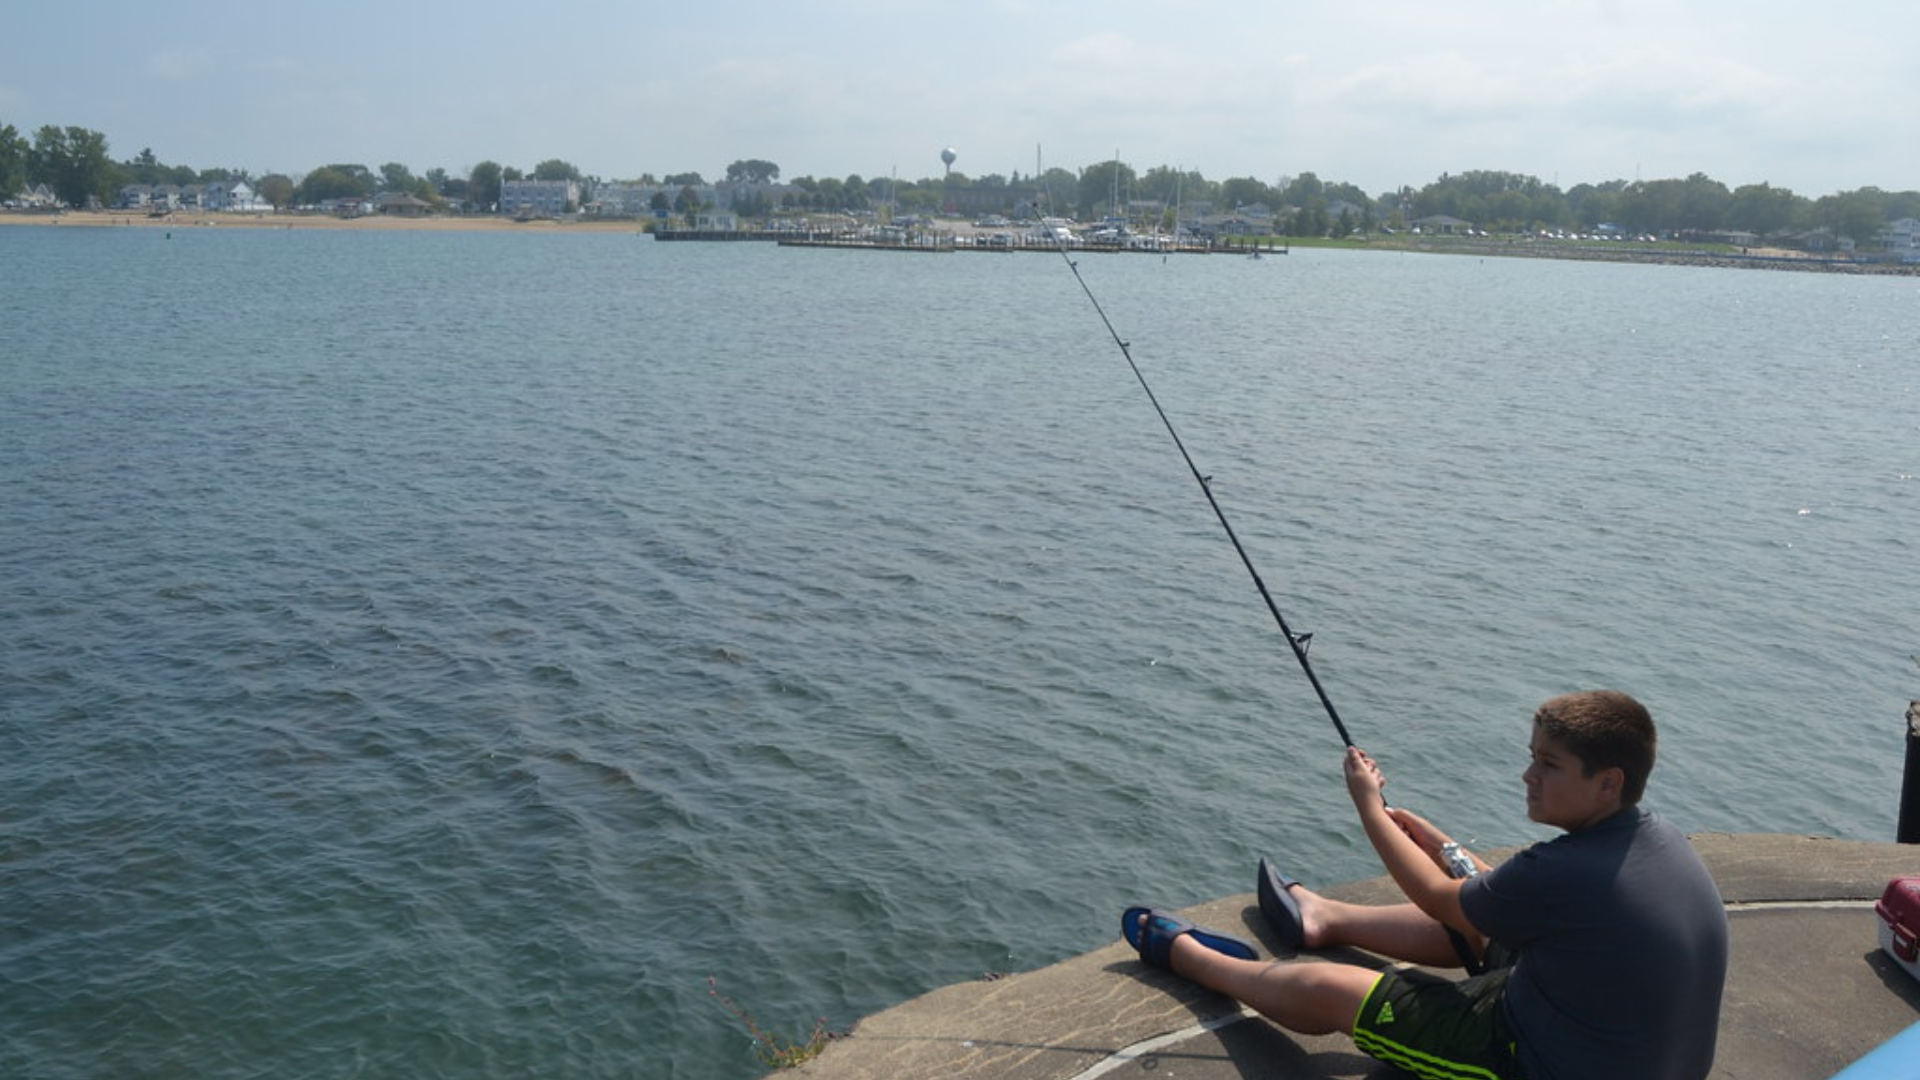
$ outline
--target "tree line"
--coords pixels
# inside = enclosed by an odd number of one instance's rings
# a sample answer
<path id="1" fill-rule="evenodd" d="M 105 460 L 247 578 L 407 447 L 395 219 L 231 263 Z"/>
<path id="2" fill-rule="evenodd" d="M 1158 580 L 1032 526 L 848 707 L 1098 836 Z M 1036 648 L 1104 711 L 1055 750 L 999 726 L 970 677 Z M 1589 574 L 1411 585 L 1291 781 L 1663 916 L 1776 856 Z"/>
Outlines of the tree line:
<path id="1" fill-rule="evenodd" d="M 966 192 L 968 205 L 983 205 L 979 195 L 999 189 L 1008 193 L 997 208 L 1004 212 L 1026 205 L 1089 221 L 1113 214 L 1137 219 L 1143 205 L 1167 227 L 1187 208 L 1204 206 L 1221 215 L 1263 206 L 1274 215 L 1276 234 L 1301 237 L 1342 236 L 1443 216 L 1459 219 L 1489 233 L 1519 233 L 1543 230 L 1589 230 L 1606 223 L 1630 233 L 1659 235 L 1748 233 L 1764 236 L 1824 229 L 1864 244 L 1872 241 L 1894 220 L 1920 217 L 1920 191 L 1890 192 L 1871 187 L 1812 198 L 1764 182 L 1732 188 L 1699 172 L 1685 178 L 1584 183 L 1565 190 L 1532 176 L 1500 171 L 1472 171 L 1442 176 L 1419 188 L 1403 187 L 1371 196 L 1352 183 L 1323 180 L 1311 171 L 1270 183 L 1247 176 L 1211 181 L 1198 171 L 1159 166 L 1139 173 L 1123 162 L 1107 161 L 1073 172 L 1058 167 L 1031 177 L 990 175 L 972 179 L 960 173 L 908 183 L 883 180 L 798 178 L 791 183 L 802 192 L 791 200 L 809 209 L 859 211 L 887 203 L 912 210 L 938 210 Z"/>
<path id="2" fill-rule="evenodd" d="M 1212 181 L 1198 171 L 1162 165 L 1139 171 L 1115 159 L 1074 171 L 1056 167 L 1031 176 L 955 174 L 904 181 L 894 178 L 793 177 L 779 199 L 753 194 L 731 208 L 747 218 L 799 210 L 859 213 L 885 206 L 908 212 L 937 212 L 960 203 L 1001 213 L 1048 213 L 1091 220 L 1111 214 L 1137 218 L 1143 205 L 1169 226 L 1184 207 L 1208 206 L 1220 214 L 1263 205 L 1274 215 L 1276 233 L 1294 236 L 1343 236 L 1444 214 L 1493 233 L 1592 228 L 1607 222 L 1634 234 L 1747 233 L 1762 236 L 1822 229 L 1867 244 L 1895 220 L 1920 217 L 1920 192 L 1865 187 L 1814 198 L 1762 182 L 1732 189 L 1700 172 L 1686 178 L 1582 183 L 1565 190 L 1532 176 L 1495 170 L 1446 174 L 1419 188 L 1405 186 L 1372 196 L 1351 183 L 1323 180 L 1311 171 L 1271 183 L 1247 176 Z M 187 184 L 243 180 L 276 209 L 403 191 L 438 207 L 486 211 L 498 204 L 503 181 L 574 180 L 590 188 L 602 182 L 561 159 L 548 159 L 525 171 L 487 159 L 459 176 L 437 167 L 416 175 L 405 165 L 328 164 L 297 178 L 276 172 L 255 178 L 245 169 L 165 165 L 149 148 L 122 162 L 112 159 L 105 134 L 78 127 L 42 126 L 28 139 L 9 124 L 0 126 L 0 196 L 44 184 L 67 206 L 112 205 L 119 190 L 131 184 Z M 655 198 L 653 210 L 699 210 L 697 191 L 707 183 L 698 172 L 646 175 L 623 182 L 682 189 L 675 199 Z M 724 170 L 728 184 L 763 186 L 779 181 L 780 167 L 765 159 L 740 159 Z"/>

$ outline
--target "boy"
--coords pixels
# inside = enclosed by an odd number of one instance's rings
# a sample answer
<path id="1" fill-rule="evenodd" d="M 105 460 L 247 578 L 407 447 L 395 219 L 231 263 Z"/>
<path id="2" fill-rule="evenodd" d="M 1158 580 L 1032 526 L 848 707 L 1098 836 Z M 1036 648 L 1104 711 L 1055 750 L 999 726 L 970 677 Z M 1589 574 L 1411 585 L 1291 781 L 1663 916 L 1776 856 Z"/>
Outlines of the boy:
<path id="1" fill-rule="evenodd" d="M 1443 867 L 1448 837 L 1417 815 L 1385 805 L 1383 776 L 1367 754 L 1350 747 L 1344 760 L 1347 785 L 1365 831 L 1408 904 L 1373 908 L 1325 899 L 1262 864 L 1261 909 L 1284 943 L 1299 949 L 1348 945 L 1425 966 L 1459 967 L 1456 934 L 1477 949 L 1487 941 L 1491 971 L 1461 981 L 1346 964 L 1262 962 L 1248 943 L 1142 907 L 1123 916 L 1123 933 L 1144 959 L 1239 1000 L 1288 1029 L 1310 1034 L 1347 1031 L 1361 1050 L 1419 1076 L 1447 1080 L 1527 1077 L 1531 1080 L 1704 1080 L 1711 1069 L 1727 960 L 1727 923 L 1719 891 L 1682 833 L 1638 804 L 1655 758 L 1656 731 L 1646 709 L 1624 692 L 1592 691 L 1550 699 L 1534 714 L 1530 764 L 1523 774 L 1528 817 L 1566 834 L 1526 849 L 1495 870 L 1473 856 L 1474 876 L 1454 878 Z"/>

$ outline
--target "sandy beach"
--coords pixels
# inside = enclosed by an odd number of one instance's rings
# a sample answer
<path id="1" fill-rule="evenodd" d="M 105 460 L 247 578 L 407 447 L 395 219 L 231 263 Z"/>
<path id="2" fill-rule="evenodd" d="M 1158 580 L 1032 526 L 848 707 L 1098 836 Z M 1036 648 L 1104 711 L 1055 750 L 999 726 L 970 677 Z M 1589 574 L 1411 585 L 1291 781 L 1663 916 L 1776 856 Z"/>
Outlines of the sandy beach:
<path id="1" fill-rule="evenodd" d="M 139 212 L 71 211 L 56 213 L 11 211 L 0 213 L 0 226 L 157 228 L 172 230 L 196 228 L 241 228 L 439 231 L 510 231 L 564 233 L 643 233 L 646 222 L 640 220 L 579 218 L 562 221 L 548 219 L 523 221 L 492 215 L 410 217 L 379 215 L 345 218 L 327 214 L 179 212 L 156 218 Z"/>

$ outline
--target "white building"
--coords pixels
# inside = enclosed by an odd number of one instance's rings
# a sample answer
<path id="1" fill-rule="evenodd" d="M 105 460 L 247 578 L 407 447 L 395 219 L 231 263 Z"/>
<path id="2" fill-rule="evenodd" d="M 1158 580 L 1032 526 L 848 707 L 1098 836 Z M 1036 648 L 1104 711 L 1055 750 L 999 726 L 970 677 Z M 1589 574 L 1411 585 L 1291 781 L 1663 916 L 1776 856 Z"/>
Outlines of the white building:
<path id="1" fill-rule="evenodd" d="M 499 208 L 499 213 L 511 216 L 560 216 L 572 212 L 580 204 L 580 190 L 577 182 L 570 180 L 546 181 L 532 180 L 502 181 Z"/>
<path id="2" fill-rule="evenodd" d="M 1895 254 L 1905 263 L 1920 263 L 1920 219 L 1904 218 L 1890 223 L 1880 238 L 1886 249 Z"/>
<path id="3" fill-rule="evenodd" d="M 632 216 L 642 216 L 651 212 L 653 196 L 662 190 L 659 186 L 624 183 L 599 184 L 592 190 L 591 207 L 598 213 Z"/>
<path id="4" fill-rule="evenodd" d="M 260 198 L 250 184 L 243 180 L 210 182 L 200 188 L 200 205 L 202 209 L 218 211 L 243 212 L 254 212 L 270 209 L 270 205 Z"/>

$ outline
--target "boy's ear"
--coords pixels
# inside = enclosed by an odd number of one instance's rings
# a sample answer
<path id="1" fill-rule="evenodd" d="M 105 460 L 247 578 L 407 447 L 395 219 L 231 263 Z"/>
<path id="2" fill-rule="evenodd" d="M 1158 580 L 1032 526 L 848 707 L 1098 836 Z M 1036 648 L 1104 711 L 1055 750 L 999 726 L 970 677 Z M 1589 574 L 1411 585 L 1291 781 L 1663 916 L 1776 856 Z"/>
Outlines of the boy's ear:
<path id="1" fill-rule="evenodd" d="M 1619 797 L 1623 791 L 1625 777 L 1622 767 L 1614 766 L 1602 770 L 1599 777 L 1602 794 L 1611 797 Z"/>

